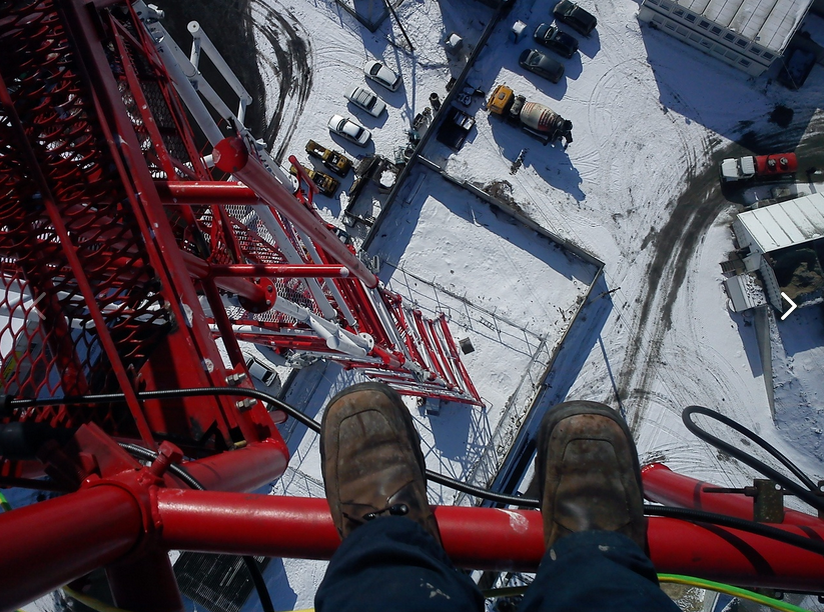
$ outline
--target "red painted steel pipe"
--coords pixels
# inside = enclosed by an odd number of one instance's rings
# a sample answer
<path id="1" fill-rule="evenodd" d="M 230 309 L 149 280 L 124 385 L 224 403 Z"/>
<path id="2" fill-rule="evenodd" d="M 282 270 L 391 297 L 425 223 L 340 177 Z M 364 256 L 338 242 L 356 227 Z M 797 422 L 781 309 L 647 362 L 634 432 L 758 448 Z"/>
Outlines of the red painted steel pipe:
<path id="1" fill-rule="evenodd" d="M 225 139 L 216 145 L 213 154 L 216 166 L 222 171 L 233 174 L 254 191 L 260 199 L 272 205 L 311 238 L 319 246 L 328 253 L 339 263 L 350 269 L 352 273 L 369 287 L 374 289 L 378 284 L 378 279 L 311 211 L 302 204 L 274 177 L 255 159 L 250 157 L 243 141 L 237 137 Z"/>
<path id="2" fill-rule="evenodd" d="M 660 463 L 652 463 L 641 469 L 645 496 L 650 500 L 667 505 L 702 510 L 753 521 L 753 498 L 737 493 L 708 493 L 704 491 L 718 486 L 676 473 Z M 784 508 L 784 524 L 806 525 L 824 529 L 824 521 L 815 516 Z"/>
<path id="3" fill-rule="evenodd" d="M 270 438 L 261 442 L 249 444 L 245 447 L 182 464 L 184 468 L 207 490 L 218 491 L 250 492 L 268 485 L 283 473 L 288 463 L 289 451 L 282 439 Z"/>
<path id="4" fill-rule="evenodd" d="M 209 274 L 214 277 L 251 277 L 258 276 L 269 277 L 324 278 L 349 278 L 350 272 L 347 267 L 339 265 L 299 264 L 232 264 L 230 265 L 209 265 Z"/>
<path id="5" fill-rule="evenodd" d="M 222 493 L 179 490 L 163 490 L 158 492 L 158 511 L 163 523 L 163 542 L 170 549 L 192 550 L 283 557 L 328 559 L 340 543 L 325 499 L 251 495 L 241 496 Z M 443 507 L 435 509 L 445 547 L 456 564 L 480 569 L 515 568 L 526 570 L 537 565 L 543 550 L 541 518 L 537 511 L 509 511 L 481 508 Z"/>
<path id="6" fill-rule="evenodd" d="M 745 587 L 756 587 L 819 593 L 824 593 L 824 557 L 768 538 L 732 529 L 694 524 L 670 518 L 654 517 L 649 520 L 648 538 L 651 557 L 658 572 L 688 575 Z M 824 529 L 797 526 L 771 525 L 820 542 L 824 536 Z"/>
<path id="7" fill-rule="evenodd" d="M 160 549 L 152 549 L 139 556 L 116 563 L 106 568 L 106 573 L 114 603 L 118 608 L 132 612 L 181 612 L 185 610 L 168 552 Z"/>
<path id="8" fill-rule="evenodd" d="M 215 284 L 225 290 L 235 294 L 263 308 L 268 298 L 270 305 L 274 303 L 275 295 L 267 295 L 266 291 L 259 285 L 244 278 L 231 277 L 214 279 Z M 190 275 L 197 279 L 207 279 L 212 277 L 210 264 L 193 254 L 185 251 L 179 251 Z"/>
<path id="9" fill-rule="evenodd" d="M 172 549 L 183 549 L 226 553 L 328 559 L 340 542 L 324 499 L 316 499 L 249 495 L 245 496 L 177 490 L 158 491 L 158 511 L 163 523 L 163 544 Z M 762 537 L 731 529 L 698 526 L 683 521 L 654 517 L 649 520 L 649 538 L 651 555 L 658 571 L 691 575 L 743 585 L 819 591 L 824 583 L 824 560 L 822 556 Z M 435 510 L 446 550 L 456 565 L 475 569 L 535 571 L 544 552 L 541 514 L 533 510 L 508 510 L 443 506 Z M 797 535 L 824 537 L 824 529 L 781 527 Z"/>
<path id="10" fill-rule="evenodd" d="M 214 181 L 206 182 L 177 182 L 155 181 L 154 184 L 164 205 L 183 205 L 202 206 L 225 205 L 264 205 L 252 189 L 240 183 L 231 181 L 223 182 Z"/>
<path id="11" fill-rule="evenodd" d="M 315 558 L 329 558 L 340 543 L 325 500 L 157 488 L 154 495 L 142 497 L 147 507 L 140 508 L 135 497 L 117 484 L 105 484 L 0 515 L 0 533 L 5 551 L 0 560 L 0 610 L 11 610 L 97 567 L 111 564 L 133 549 L 143 535 L 142 516 L 151 516 L 158 526 L 157 547 L 220 553 Z M 653 518 L 648 522 L 651 556 L 659 571 L 687 574 L 741 585 L 818 592 L 824 582 L 824 557 L 759 536 L 712 526 L 699 526 L 673 519 Z M 446 550 L 457 565 L 481 569 L 534 571 L 543 554 L 542 519 L 538 511 L 456 507 L 435 508 Z M 824 530 L 805 526 L 783 526 L 786 531 L 822 539 Z"/>
<path id="12" fill-rule="evenodd" d="M 124 556 L 136 545 L 142 534 L 141 510 L 135 497 L 124 489 L 116 486 L 99 486 L 0 514 L 0 540 L 2 547 L 0 558 L 0 611 L 13 610 L 98 568 L 109 564 Z"/>

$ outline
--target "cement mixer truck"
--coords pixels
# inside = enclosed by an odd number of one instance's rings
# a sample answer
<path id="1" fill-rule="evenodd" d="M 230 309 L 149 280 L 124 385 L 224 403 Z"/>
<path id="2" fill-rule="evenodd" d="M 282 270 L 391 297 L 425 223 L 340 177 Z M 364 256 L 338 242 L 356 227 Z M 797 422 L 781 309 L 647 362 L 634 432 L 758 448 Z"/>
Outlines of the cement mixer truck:
<path id="1" fill-rule="evenodd" d="M 504 85 L 498 85 L 492 93 L 487 103 L 487 110 L 491 113 L 501 116 L 505 121 L 520 126 L 522 130 L 546 144 L 557 141 L 562 141 L 565 149 L 572 141 L 572 122 L 565 119 L 546 106 L 535 102 L 527 101 L 524 96 L 515 95 L 512 89 Z"/>

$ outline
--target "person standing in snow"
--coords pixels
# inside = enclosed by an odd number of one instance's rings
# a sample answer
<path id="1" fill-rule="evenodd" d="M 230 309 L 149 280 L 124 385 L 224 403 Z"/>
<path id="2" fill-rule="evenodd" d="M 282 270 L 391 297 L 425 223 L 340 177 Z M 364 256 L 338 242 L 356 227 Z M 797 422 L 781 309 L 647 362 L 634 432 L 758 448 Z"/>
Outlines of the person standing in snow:
<path id="1" fill-rule="evenodd" d="M 443 548 L 437 523 L 427 500 L 424 461 L 412 419 L 398 394 L 385 384 L 369 382 L 351 386 L 331 399 L 323 416 L 321 439 L 322 469 L 326 493 L 335 526 L 343 541 L 333 556 L 314 600 L 317 612 L 336 611 L 429 612 L 483 610 L 483 597 L 475 583 L 454 567 Z M 608 405 L 579 401 L 563 403 L 548 411 L 539 428 L 536 472 L 539 483 L 546 552 L 535 577 L 518 609 L 525 612 L 608 610 L 625 612 L 647 610 L 678 612 L 679 608 L 659 589 L 656 572 L 648 555 L 640 469 L 635 446 L 625 422 Z"/>

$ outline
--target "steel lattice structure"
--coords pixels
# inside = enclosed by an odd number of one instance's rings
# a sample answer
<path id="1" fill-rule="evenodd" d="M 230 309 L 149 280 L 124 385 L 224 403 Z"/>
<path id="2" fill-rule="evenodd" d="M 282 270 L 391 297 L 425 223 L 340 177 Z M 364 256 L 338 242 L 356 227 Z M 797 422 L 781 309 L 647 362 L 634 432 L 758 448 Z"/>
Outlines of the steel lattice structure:
<path id="1" fill-rule="evenodd" d="M 171 549 L 327 559 L 339 543 L 324 501 L 239 494 L 268 484 L 285 470 L 289 454 L 274 424 L 286 416 L 239 395 L 251 388 L 238 340 L 263 344 L 286 356 L 331 359 L 408 393 L 483 406 L 464 368 L 444 316 L 429 319 L 379 284 L 375 276 L 312 209 L 314 187 L 300 168 L 301 189 L 294 195 L 280 172 L 241 126 L 245 97 L 237 114 L 211 101 L 235 127 L 231 135 L 205 120 L 203 104 L 191 84 L 193 65 L 164 33 L 150 7 L 113 0 L 10 0 L 0 3 L 0 353 L 4 395 L 0 404 L 0 433 L 22 435 L 23 445 L 0 444 L 0 485 L 44 486 L 39 478 L 66 493 L 58 498 L 0 515 L 0 610 L 11 610 L 93 570 L 105 567 L 116 605 L 136 612 L 182 609 L 167 553 Z M 650 519 L 650 553 L 659 569 L 752 585 L 821 592 L 824 561 L 819 555 L 733 529 L 704 527 L 671 519 Z M 519 510 L 523 522 L 494 509 L 441 507 L 436 511 L 447 552 L 463 567 L 534 570 L 543 550 L 539 513 Z M 654 465 L 643 474 L 648 496 L 677 505 L 707 508 L 742 517 L 752 513 L 751 499 L 700 495 L 703 485 Z M 816 517 L 791 513 L 776 527 L 814 539 L 824 539 L 824 524 Z M 193 491 L 166 470 L 171 463 L 180 463 L 210 491 Z M 132 442 L 159 453 L 148 467 L 133 459 L 117 442 Z M 211 388 L 234 392 L 162 397 L 144 392 Z M 188 116 L 196 118 L 212 148 L 207 157 L 198 148 Z M 9 397 L 58 401 L 22 406 Z"/>

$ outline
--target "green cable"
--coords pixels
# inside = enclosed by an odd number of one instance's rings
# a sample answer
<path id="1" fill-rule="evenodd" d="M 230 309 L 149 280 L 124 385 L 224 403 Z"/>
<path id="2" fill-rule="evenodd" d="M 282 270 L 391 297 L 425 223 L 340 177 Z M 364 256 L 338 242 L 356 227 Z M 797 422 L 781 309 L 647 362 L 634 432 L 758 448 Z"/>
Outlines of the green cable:
<path id="1" fill-rule="evenodd" d="M 2 508 L 4 512 L 8 512 L 12 510 L 12 506 L 9 503 L 1 491 L 0 493 L 0 508 Z"/>
<path id="2" fill-rule="evenodd" d="M 674 574 L 658 574 L 659 582 L 680 584 L 702 588 L 749 600 L 774 609 L 789 612 L 811 612 L 804 608 L 744 589 L 708 580 L 693 577 Z"/>
<path id="3" fill-rule="evenodd" d="M 748 600 L 785 612 L 811 612 L 807 609 L 741 588 L 703 579 L 687 576 L 672 574 L 658 574 L 659 581 L 665 583 L 674 583 L 697 587 L 726 594 Z M 483 594 L 485 598 L 496 598 L 523 595 L 527 586 L 519 586 L 484 590 Z"/>

